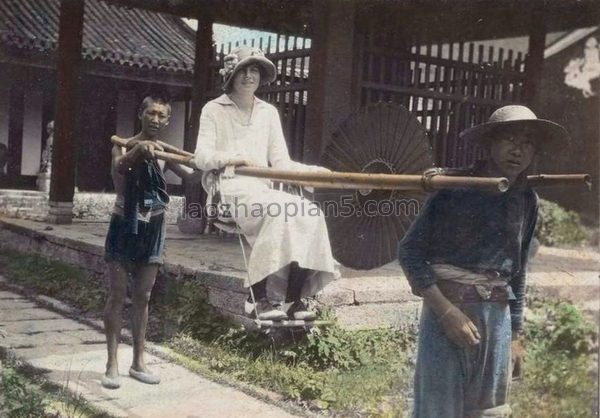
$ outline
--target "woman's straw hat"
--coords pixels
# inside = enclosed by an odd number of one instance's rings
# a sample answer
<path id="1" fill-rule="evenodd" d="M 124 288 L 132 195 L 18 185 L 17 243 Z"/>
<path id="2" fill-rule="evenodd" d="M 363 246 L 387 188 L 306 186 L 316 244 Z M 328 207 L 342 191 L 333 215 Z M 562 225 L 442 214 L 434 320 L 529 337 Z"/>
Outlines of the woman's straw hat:
<path id="1" fill-rule="evenodd" d="M 560 147 L 568 145 L 569 140 L 569 136 L 565 128 L 558 124 L 549 120 L 539 119 L 528 107 L 520 105 L 509 105 L 500 108 L 493 112 L 487 122 L 472 127 L 465 130 L 460 133 L 460 137 L 470 142 L 480 144 L 490 137 L 490 133 L 496 130 L 500 127 L 511 127 L 515 126 L 533 129 L 537 132 L 537 142 L 539 149 L 546 152 L 555 147 Z"/>
<path id="2" fill-rule="evenodd" d="M 251 64 L 255 64 L 262 68 L 264 71 L 261 75 L 261 84 L 265 84 L 273 82 L 276 77 L 276 67 L 270 60 L 266 58 L 264 54 L 259 48 L 244 45 L 235 48 L 230 53 L 225 56 L 223 61 L 224 66 L 219 72 L 223 77 L 223 90 L 227 89 L 231 81 L 239 69 Z"/>

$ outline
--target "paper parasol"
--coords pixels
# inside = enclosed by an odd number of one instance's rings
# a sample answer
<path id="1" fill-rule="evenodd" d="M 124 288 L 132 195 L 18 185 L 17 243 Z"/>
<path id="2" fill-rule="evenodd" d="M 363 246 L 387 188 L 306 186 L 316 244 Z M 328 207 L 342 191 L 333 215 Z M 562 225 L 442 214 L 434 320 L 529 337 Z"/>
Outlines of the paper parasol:
<path id="1" fill-rule="evenodd" d="M 395 260 L 398 242 L 405 234 L 424 203 L 427 193 L 423 191 L 389 190 L 317 190 L 314 196 L 325 212 L 334 256 L 344 266 L 356 269 L 373 269 Z M 334 171 L 345 172 L 401 174 L 421 174 L 433 166 L 430 143 L 423 127 L 416 117 L 405 108 L 397 104 L 387 103 L 377 103 L 363 108 L 345 120 L 323 149 L 319 164 Z"/>

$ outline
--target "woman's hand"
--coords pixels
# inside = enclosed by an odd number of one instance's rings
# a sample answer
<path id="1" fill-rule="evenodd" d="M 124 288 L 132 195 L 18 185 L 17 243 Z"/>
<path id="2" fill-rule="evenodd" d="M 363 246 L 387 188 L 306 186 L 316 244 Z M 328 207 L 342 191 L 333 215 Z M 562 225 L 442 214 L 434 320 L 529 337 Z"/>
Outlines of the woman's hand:
<path id="1" fill-rule="evenodd" d="M 446 335 L 454 342 L 463 348 L 467 348 L 476 345 L 480 343 L 481 337 L 476 327 L 473 323 L 461 310 L 454 306 L 450 306 L 440 317 L 440 320 L 444 328 Z"/>
<path id="2" fill-rule="evenodd" d="M 311 166 L 309 170 L 309 172 L 321 173 L 325 174 L 327 173 L 331 173 L 332 171 L 324 167 L 318 166 Z"/>
<path id="3" fill-rule="evenodd" d="M 237 159 L 233 159 L 228 165 L 240 166 L 253 167 L 258 167 L 259 165 L 253 159 L 245 158 L 235 158 Z"/>

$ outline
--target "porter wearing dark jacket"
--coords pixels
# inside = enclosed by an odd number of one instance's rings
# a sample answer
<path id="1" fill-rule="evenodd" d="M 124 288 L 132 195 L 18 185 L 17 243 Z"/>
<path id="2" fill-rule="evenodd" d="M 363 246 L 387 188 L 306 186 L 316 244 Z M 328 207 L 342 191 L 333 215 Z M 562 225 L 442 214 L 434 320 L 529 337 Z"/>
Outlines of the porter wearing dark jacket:
<path id="1" fill-rule="evenodd" d="M 474 142 L 488 151 L 488 158 L 465 170 L 462 174 L 483 177 L 506 177 L 512 186 L 505 192 L 461 189 L 441 190 L 429 199 L 420 215 L 399 245 L 399 260 L 414 293 L 424 298 L 419 335 L 419 349 L 415 379 L 415 396 L 414 417 L 421 418 L 509 417 L 512 411 L 507 403 L 509 382 L 513 371 L 520 373 L 523 349 L 517 341 L 524 322 L 522 318 L 528 255 L 536 224 L 538 205 L 537 195 L 526 183 L 525 171 L 531 164 L 536 153 L 547 151 L 558 142 L 566 141 L 568 135 L 561 126 L 549 121 L 539 119 L 525 106 L 506 106 L 494 112 L 486 123 L 472 127 L 461 133 L 461 137 Z"/>

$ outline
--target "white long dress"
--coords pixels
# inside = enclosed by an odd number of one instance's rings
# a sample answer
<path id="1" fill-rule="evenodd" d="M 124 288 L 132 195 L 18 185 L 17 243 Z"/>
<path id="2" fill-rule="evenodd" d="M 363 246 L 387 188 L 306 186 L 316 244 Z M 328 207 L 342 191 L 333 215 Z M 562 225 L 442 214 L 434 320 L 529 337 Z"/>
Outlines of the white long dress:
<path id="1" fill-rule="evenodd" d="M 233 217 L 252 248 L 248 266 L 249 286 L 269 276 L 268 290 L 281 296 L 285 295 L 289 266 L 292 261 L 298 262 L 299 266 L 311 270 L 301 292 L 302 297 L 311 296 L 339 277 L 338 263 L 333 259 L 326 224 L 322 212 L 306 199 L 270 188 L 270 181 L 248 177 L 239 176 L 232 178 L 221 178 L 221 198 L 224 203 L 229 204 Z M 206 104 L 201 113 L 198 141 L 195 156 L 195 163 L 202 170 L 220 169 L 236 158 L 252 159 L 260 166 L 286 170 L 309 171 L 317 168 L 295 162 L 290 159 L 279 116 L 275 107 L 255 97 L 250 122 L 245 126 L 234 102 L 225 94 Z"/>

